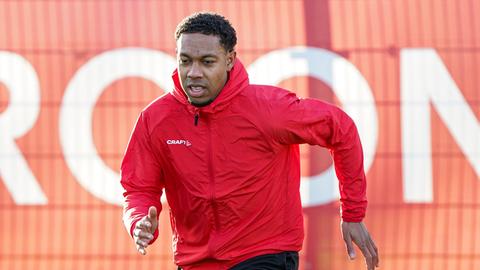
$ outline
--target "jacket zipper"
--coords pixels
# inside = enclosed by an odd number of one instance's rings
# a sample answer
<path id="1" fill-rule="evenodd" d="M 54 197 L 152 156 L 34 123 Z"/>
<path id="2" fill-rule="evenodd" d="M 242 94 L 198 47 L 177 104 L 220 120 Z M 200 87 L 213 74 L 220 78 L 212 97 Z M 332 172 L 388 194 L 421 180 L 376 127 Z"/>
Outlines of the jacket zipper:
<path id="1" fill-rule="evenodd" d="M 199 115 L 199 109 L 197 108 L 195 109 L 194 120 L 194 125 L 196 126 L 198 125 Z"/>
<path id="2" fill-rule="evenodd" d="M 215 181 L 213 163 L 212 139 L 211 128 L 211 122 L 209 118 L 206 118 L 209 131 L 208 132 L 209 139 L 208 144 L 208 168 L 209 172 L 210 188 L 210 201 L 213 213 L 214 219 L 215 230 L 219 230 L 220 227 L 219 220 L 217 205 L 215 199 L 216 199 L 215 194 Z"/>

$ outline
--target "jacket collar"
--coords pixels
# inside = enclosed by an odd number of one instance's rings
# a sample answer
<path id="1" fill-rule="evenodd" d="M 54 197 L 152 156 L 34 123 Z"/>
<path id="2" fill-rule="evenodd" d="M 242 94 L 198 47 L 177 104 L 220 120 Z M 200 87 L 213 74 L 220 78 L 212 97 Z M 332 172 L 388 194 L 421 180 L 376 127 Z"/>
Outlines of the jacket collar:
<path id="1" fill-rule="evenodd" d="M 201 112 L 212 113 L 219 111 L 223 109 L 228 105 L 230 100 L 240 93 L 249 83 L 248 75 L 243 65 L 240 60 L 236 59 L 233 67 L 229 74 L 228 80 L 218 95 L 212 103 L 204 107 L 198 108 L 190 104 L 187 97 L 182 88 L 180 82 L 178 71 L 176 68 L 174 71 L 172 77 L 174 84 L 174 88 L 171 93 L 179 102 L 188 106 L 188 110 L 192 112 L 203 111 Z"/>

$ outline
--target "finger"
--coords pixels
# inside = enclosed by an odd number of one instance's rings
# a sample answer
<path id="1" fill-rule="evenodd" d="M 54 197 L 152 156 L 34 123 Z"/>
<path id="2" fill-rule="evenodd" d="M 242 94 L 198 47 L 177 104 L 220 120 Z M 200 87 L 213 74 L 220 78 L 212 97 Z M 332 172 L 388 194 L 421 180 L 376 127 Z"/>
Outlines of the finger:
<path id="1" fill-rule="evenodd" d="M 150 224 L 152 223 L 145 218 L 143 219 L 142 219 L 136 223 L 136 228 L 142 229 L 145 230 L 150 230 L 152 225 Z"/>
<path id="2" fill-rule="evenodd" d="M 375 244 L 375 243 L 371 237 L 369 237 L 369 244 L 370 242 L 369 248 L 371 253 L 373 257 L 373 264 L 377 267 L 379 267 L 379 260 L 378 249 Z"/>
<path id="3" fill-rule="evenodd" d="M 367 265 L 367 269 L 370 270 L 374 270 L 374 267 L 372 255 L 369 250 L 367 246 L 366 241 L 362 241 L 361 243 L 357 243 L 357 244 L 365 258 L 366 263 Z"/>
<path id="4" fill-rule="evenodd" d="M 376 251 L 375 251 L 373 246 L 369 240 L 367 240 L 366 247 L 370 254 L 372 263 L 372 270 L 373 268 L 373 267 L 378 265 L 378 257 Z"/>
<path id="5" fill-rule="evenodd" d="M 155 206 L 151 206 L 149 209 L 148 214 L 148 218 L 151 220 L 149 221 L 153 221 L 157 219 L 157 210 Z"/>
<path id="6" fill-rule="evenodd" d="M 136 245 L 137 249 L 138 252 L 142 255 L 146 255 L 146 251 L 145 248 L 139 245 Z"/>
<path id="7" fill-rule="evenodd" d="M 137 246 L 139 246 L 144 249 L 146 249 L 148 246 L 148 241 L 147 241 L 144 239 L 137 238 L 135 242 Z"/>
<path id="8" fill-rule="evenodd" d="M 352 260 L 356 258 L 356 255 L 355 250 L 353 246 L 352 241 L 350 234 L 346 233 L 345 232 L 343 236 L 346 246 L 348 255 L 351 261 Z"/>
<path id="9" fill-rule="evenodd" d="M 150 235 L 151 235 L 153 239 L 153 235 L 150 231 L 150 229 L 145 226 L 136 226 L 136 227 L 133 232 L 133 237 L 136 238 L 150 238 L 149 234 Z"/>
<path id="10" fill-rule="evenodd" d="M 141 233 L 143 230 L 143 229 L 138 227 L 134 229 L 133 234 L 134 237 L 139 237 Z"/>
<path id="11" fill-rule="evenodd" d="M 145 241 L 150 242 L 153 238 L 154 237 L 153 234 L 147 231 L 145 231 L 141 229 L 135 229 L 134 232 L 134 237 L 138 238 L 142 240 L 147 240 Z"/>

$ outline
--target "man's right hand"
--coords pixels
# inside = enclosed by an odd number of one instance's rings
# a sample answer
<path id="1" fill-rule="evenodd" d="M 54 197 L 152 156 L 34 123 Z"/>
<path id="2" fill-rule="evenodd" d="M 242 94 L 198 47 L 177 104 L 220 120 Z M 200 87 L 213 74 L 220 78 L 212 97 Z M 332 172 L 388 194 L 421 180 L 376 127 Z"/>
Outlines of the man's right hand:
<path id="1" fill-rule="evenodd" d="M 146 249 L 154 237 L 154 233 L 158 227 L 157 212 L 156 207 L 152 206 L 149 209 L 148 214 L 136 223 L 135 228 L 133 232 L 133 237 L 136 244 L 136 248 L 140 254 L 145 255 L 146 253 Z"/>

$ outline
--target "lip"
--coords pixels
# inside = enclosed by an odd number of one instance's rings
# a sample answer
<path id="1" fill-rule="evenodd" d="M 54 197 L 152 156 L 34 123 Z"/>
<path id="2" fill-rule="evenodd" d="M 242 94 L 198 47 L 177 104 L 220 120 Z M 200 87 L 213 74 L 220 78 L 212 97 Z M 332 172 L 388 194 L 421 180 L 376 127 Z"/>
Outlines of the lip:
<path id="1" fill-rule="evenodd" d="M 205 86 L 197 84 L 192 84 L 187 86 L 187 91 L 190 97 L 198 98 L 204 96 L 207 90 L 207 89 Z"/>

